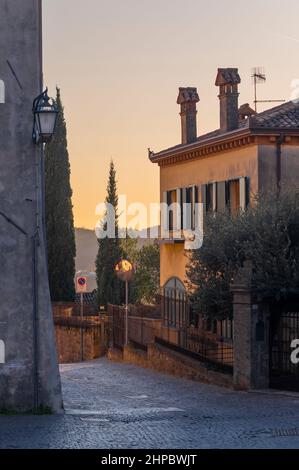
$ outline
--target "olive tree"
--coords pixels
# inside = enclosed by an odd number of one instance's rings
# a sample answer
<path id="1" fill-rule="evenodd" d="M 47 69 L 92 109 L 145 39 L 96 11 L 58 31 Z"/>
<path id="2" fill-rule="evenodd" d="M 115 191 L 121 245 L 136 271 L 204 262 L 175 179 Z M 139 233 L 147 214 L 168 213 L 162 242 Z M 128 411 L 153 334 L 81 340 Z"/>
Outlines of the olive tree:
<path id="1" fill-rule="evenodd" d="M 253 267 L 252 287 L 261 300 L 267 301 L 272 311 L 280 310 L 283 305 L 299 298 L 299 200 L 296 191 L 282 189 L 279 193 L 274 191 L 257 195 L 250 208 L 232 215 L 228 212 L 207 215 L 204 228 L 204 240 L 202 248 L 191 252 L 187 269 L 188 287 L 195 307 L 203 316 L 221 319 L 232 317 L 232 298 L 230 287 L 236 272 L 246 259 L 251 259 Z"/>

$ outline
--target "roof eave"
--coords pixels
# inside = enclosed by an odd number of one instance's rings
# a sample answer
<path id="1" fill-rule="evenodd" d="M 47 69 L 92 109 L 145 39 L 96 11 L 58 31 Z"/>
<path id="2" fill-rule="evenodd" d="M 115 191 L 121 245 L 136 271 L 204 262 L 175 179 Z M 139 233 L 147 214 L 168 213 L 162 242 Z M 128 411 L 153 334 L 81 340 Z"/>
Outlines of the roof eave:
<path id="1" fill-rule="evenodd" d="M 196 150 L 211 144 L 216 144 L 220 142 L 225 142 L 231 140 L 231 138 L 252 136 L 259 135 L 271 135 L 275 136 L 288 135 L 295 135 L 299 136 L 299 127 L 290 128 L 286 128 L 276 127 L 278 128 L 255 127 L 253 123 L 249 123 L 249 126 L 245 128 L 236 130 L 200 141 L 197 141 L 190 144 L 178 146 L 177 148 L 167 149 L 151 156 L 150 159 L 152 163 L 158 163 L 165 158 L 178 155 L 188 151 Z"/>
<path id="2" fill-rule="evenodd" d="M 154 163 L 157 163 L 160 159 L 181 154 L 182 152 L 195 150 L 203 147 L 207 145 L 222 142 L 229 140 L 233 137 L 241 137 L 250 135 L 251 133 L 249 128 L 243 128 L 226 133 L 200 141 L 197 141 L 190 144 L 184 145 L 183 144 L 175 148 L 170 148 L 155 154 L 148 158 Z"/>

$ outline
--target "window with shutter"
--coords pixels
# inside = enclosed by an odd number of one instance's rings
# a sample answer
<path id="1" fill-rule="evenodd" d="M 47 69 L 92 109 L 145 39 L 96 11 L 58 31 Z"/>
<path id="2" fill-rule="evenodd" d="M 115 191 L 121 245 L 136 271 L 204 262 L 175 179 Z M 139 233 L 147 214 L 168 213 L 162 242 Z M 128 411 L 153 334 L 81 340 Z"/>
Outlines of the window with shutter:
<path id="1" fill-rule="evenodd" d="M 208 212 L 212 212 L 214 209 L 214 183 L 210 183 L 206 185 L 206 211 Z"/>
<path id="2" fill-rule="evenodd" d="M 213 211 L 216 212 L 217 210 L 217 183 L 215 183 L 217 182 L 213 183 Z"/>
<path id="3" fill-rule="evenodd" d="M 169 230 L 172 231 L 173 231 L 175 226 L 176 220 L 176 214 L 174 210 L 172 209 L 170 210 L 169 211 Z M 173 190 L 168 192 L 168 207 L 169 209 L 171 205 L 176 203 L 177 201 L 177 191 L 175 190 Z"/>
<path id="4" fill-rule="evenodd" d="M 163 192 L 163 202 L 165 205 L 162 209 L 161 221 L 163 237 L 169 237 L 169 231 L 178 232 L 181 230 L 181 221 L 182 191 L 179 187 L 177 189 Z M 174 235 L 177 236 L 177 234 Z"/>
<path id="5" fill-rule="evenodd" d="M 217 182 L 217 211 L 220 212 L 224 212 L 226 208 L 227 203 L 226 192 L 226 182 L 224 181 L 220 182 Z"/>
<path id="6" fill-rule="evenodd" d="M 250 203 L 250 178 L 248 177 L 246 177 L 246 208 L 249 207 Z"/>
<path id="7" fill-rule="evenodd" d="M 190 187 L 186 188 L 186 201 L 187 207 L 186 205 L 185 224 L 185 229 L 188 230 L 192 229 L 192 222 L 193 216 L 192 212 L 193 202 L 192 204 L 193 196 L 193 187 Z"/>
<path id="8" fill-rule="evenodd" d="M 163 198 L 162 202 L 163 204 L 161 212 L 161 237 L 167 237 L 168 235 L 169 227 L 169 223 L 168 204 L 168 192 L 166 191 L 164 192 L 163 193 Z"/>
<path id="9" fill-rule="evenodd" d="M 200 187 L 201 202 L 206 208 L 206 184 L 202 184 Z"/>
<path id="10" fill-rule="evenodd" d="M 174 231 L 175 229 L 178 233 L 177 236 L 181 230 L 182 225 L 181 224 L 181 218 L 182 196 L 182 192 L 180 188 L 177 188 L 176 191 L 176 199 L 177 207 L 175 211 L 174 212 Z"/>
<path id="11" fill-rule="evenodd" d="M 229 184 L 228 188 L 229 194 L 229 209 L 231 213 L 232 214 L 236 213 L 239 210 L 240 206 L 240 181 L 239 179 L 235 179 L 228 182 Z"/>
<path id="12" fill-rule="evenodd" d="M 246 208 L 246 179 L 245 177 L 241 177 L 239 180 L 239 206 L 241 210 L 245 210 Z"/>
<path id="13" fill-rule="evenodd" d="M 187 192 L 186 188 L 182 188 L 181 191 L 181 226 L 184 230 L 185 226 L 185 207 L 187 196 Z"/>

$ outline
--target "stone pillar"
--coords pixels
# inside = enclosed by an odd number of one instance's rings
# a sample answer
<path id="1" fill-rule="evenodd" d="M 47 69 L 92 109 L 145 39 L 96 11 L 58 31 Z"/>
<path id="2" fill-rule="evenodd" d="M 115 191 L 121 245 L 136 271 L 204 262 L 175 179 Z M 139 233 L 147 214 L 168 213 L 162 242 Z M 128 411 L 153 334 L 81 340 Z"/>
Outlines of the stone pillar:
<path id="1" fill-rule="evenodd" d="M 263 306 L 256 303 L 252 291 L 251 283 L 252 275 L 252 266 L 250 261 L 247 261 L 237 274 L 231 288 L 233 295 L 234 337 L 234 385 L 236 389 L 246 390 L 251 389 L 267 388 L 269 384 L 269 317 L 267 311 Z"/>
<path id="2" fill-rule="evenodd" d="M 58 412 L 62 410 L 62 402 L 59 371 L 57 365 L 53 319 L 49 292 L 46 260 L 42 229 L 40 177 L 41 149 L 32 142 L 32 131 L 33 123 L 32 106 L 34 98 L 38 96 L 42 89 L 42 45 L 41 0 L 0 0 L 0 83 L 3 83 L 0 110 L 0 261 L 1 272 L 0 293 L 0 343 L 4 344 L 5 356 L 0 367 L 0 410 L 28 411 L 38 408 Z"/>

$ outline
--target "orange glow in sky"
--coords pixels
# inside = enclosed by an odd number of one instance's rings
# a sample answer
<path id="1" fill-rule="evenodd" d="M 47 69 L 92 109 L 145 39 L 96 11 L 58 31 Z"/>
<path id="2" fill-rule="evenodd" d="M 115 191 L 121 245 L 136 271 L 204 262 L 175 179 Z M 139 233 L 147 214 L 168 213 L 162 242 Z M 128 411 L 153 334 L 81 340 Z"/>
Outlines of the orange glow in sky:
<path id="1" fill-rule="evenodd" d="M 299 5 L 298 0 L 227 0 L 223 2 L 216 0 L 108 0 L 44 0 L 44 63 L 45 81 L 54 95 L 56 83 L 60 88 L 66 116 L 71 167 L 75 223 L 77 227 L 95 228 L 97 220 L 95 207 L 105 199 L 109 162 L 113 158 L 117 169 L 119 193 L 127 195 L 129 202 L 157 202 L 159 198 L 159 168 L 148 161 L 146 148 L 150 147 L 155 151 L 180 143 L 180 130 L 179 109 L 176 100 L 179 86 L 196 86 L 201 100 L 198 107 L 198 134 L 217 128 L 219 109 L 215 80 L 217 67 L 238 67 L 242 80 L 240 88 L 240 104 L 253 102 L 253 88 L 251 78 L 251 67 L 264 66 L 268 81 L 259 88 L 260 99 L 290 99 L 292 79 L 299 78 L 299 31 L 298 27 Z"/>

